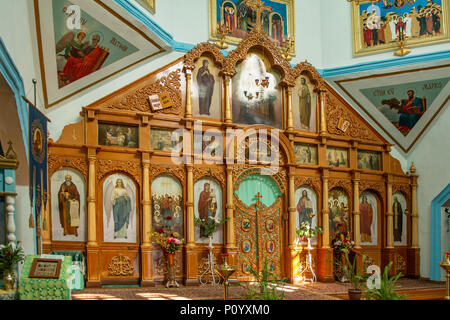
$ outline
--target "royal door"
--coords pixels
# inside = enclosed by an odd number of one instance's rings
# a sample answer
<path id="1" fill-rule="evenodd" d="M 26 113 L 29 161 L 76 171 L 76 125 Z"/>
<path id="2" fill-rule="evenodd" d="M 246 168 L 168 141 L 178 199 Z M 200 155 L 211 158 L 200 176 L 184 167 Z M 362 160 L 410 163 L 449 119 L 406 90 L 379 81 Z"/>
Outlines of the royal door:
<path id="1" fill-rule="evenodd" d="M 235 188 L 234 199 L 236 211 L 235 212 L 235 224 L 236 244 L 238 247 L 237 264 L 238 266 L 237 275 L 240 280 L 249 280 L 253 279 L 250 267 L 259 273 L 263 268 L 264 262 L 267 261 L 269 270 L 274 272 L 276 276 L 282 277 L 284 274 L 282 254 L 283 250 L 283 229 L 282 219 L 283 197 L 276 182 L 269 176 L 258 174 L 250 174 L 238 179 Z"/>

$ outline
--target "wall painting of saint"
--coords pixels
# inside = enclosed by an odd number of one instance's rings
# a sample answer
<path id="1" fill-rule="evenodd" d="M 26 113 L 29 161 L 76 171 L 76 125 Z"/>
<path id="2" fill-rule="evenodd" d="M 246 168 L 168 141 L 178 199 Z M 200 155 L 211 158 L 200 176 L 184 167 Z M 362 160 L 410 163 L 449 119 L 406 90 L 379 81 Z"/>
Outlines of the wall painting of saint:
<path id="1" fill-rule="evenodd" d="M 327 160 L 327 164 L 328 166 L 341 167 L 345 168 L 349 167 L 348 158 L 348 150 L 344 148 L 328 147 L 327 146 L 326 154 Z"/>
<path id="2" fill-rule="evenodd" d="M 222 189 L 216 180 L 211 178 L 202 178 L 195 183 L 194 188 L 194 210 L 196 218 L 213 220 L 214 219 L 218 221 L 223 219 L 222 208 L 223 208 Z M 198 243 L 208 243 L 209 239 L 204 234 L 204 230 L 199 226 L 195 226 L 195 241 Z M 216 231 L 213 235 L 213 243 L 223 243 L 223 225 L 220 225 L 216 230 Z"/>
<path id="3" fill-rule="evenodd" d="M 317 145 L 307 144 L 295 143 L 294 147 L 294 151 L 296 159 L 296 163 L 299 164 L 313 165 L 317 165 L 318 161 L 317 156 Z"/>
<path id="4" fill-rule="evenodd" d="M 154 179 L 151 186 L 151 191 L 153 211 L 153 230 L 161 233 L 161 231 L 175 233 L 179 234 L 178 238 L 182 238 L 184 233 L 183 229 L 184 222 L 183 209 L 184 205 L 183 200 L 183 193 L 182 186 L 176 178 L 166 175 L 162 175 Z"/>
<path id="5" fill-rule="evenodd" d="M 124 147 L 131 148 L 139 148 L 138 129 L 140 129 L 136 126 L 119 125 L 106 123 L 98 123 L 98 140 L 99 145 Z"/>
<path id="6" fill-rule="evenodd" d="M 405 246 L 407 243 L 407 215 L 408 209 L 406 199 L 404 195 L 400 192 L 395 192 L 392 197 L 393 204 L 392 211 L 393 213 L 394 245 L 399 246 Z"/>
<path id="7" fill-rule="evenodd" d="M 79 241 L 84 242 L 86 239 L 86 189 L 83 176 L 76 170 L 69 168 L 64 168 L 55 172 L 51 178 L 51 193 L 52 239 L 55 241 Z"/>
<path id="8" fill-rule="evenodd" d="M 192 90 L 192 96 L 193 112 L 194 116 L 218 119 L 222 119 L 222 77 L 219 76 L 220 69 L 216 66 L 211 58 L 203 56 L 197 62 L 193 73 Z"/>
<path id="9" fill-rule="evenodd" d="M 317 102 L 318 104 L 317 94 L 313 91 L 314 87 L 311 83 L 308 77 L 301 75 L 296 81 L 296 86 L 293 91 L 293 106 L 294 127 L 299 130 L 313 132 L 317 132 Z"/>
<path id="10" fill-rule="evenodd" d="M 347 193 L 343 189 L 338 187 L 331 190 L 329 194 L 329 227 L 330 239 L 333 239 L 337 231 L 347 232 L 350 234 L 351 229 L 350 220 L 349 209 L 350 211 L 348 197 Z"/>
<path id="11" fill-rule="evenodd" d="M 359 206 L 360 210 L 360 223 L 361 245 L 377 246 L 378 242 L 378 230 L 377 226 L 378 220 L 378 207 L 377 196 L 370 192 L 364 191 L 360 196 L 360 202 Z"/>
<path id="12" fill-rule="evenodd" d="M 359 169 L 377 170 L 381 170 L 381 153 L 379 152 L 374 152 L 368 151 L 358 150 L 357 155 L 357 165 Z"/>
<path id="13" fill-rule="evenodd" d="M 105 179 L 103 183 L 103 207 L 104 211 L 103 218 L 103 242 L 133 243 L 137 243 L 137 225 L 138 213 L 136 185 L 131 178 L 123 174 L 112 174 Z"/>
<path id="14" fill-rule="evenodd" d="M 302 186 L 296 190 L 295 194 L 296 212 L 296 229 L 300 229 L 302 222 L 307 222 L 311 228 L 315 228 L 317 225 L 317 217 L 318 213 L 317 208 L 317 197 L 315 192 L 310 187 Z M 317 243 L 317 237 L 312 237 L 312 243 L 315 244 Z"/>

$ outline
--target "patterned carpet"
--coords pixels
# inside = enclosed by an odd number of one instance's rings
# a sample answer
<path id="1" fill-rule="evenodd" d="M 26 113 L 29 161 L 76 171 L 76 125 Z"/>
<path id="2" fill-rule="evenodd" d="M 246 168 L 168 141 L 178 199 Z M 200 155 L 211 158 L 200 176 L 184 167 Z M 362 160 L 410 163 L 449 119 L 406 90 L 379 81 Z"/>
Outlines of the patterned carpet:
<path id="1" fill-rule="evenodd" d="M 166 288 L 162 286 L 158 286 L 150 288 L 111 288 L 97 289 L 91 288 L 72 292 L 72 299 L 75 300 L 219 300 L 223 299 L 223 286 L 201 285 L 203 286 L 194 287 Z M 317 283 L 306 283 L 302 285 L 286 285 L 283 290 L 285 293 L 285 300 L 341 300 L 330 295 L 341 294 L 346 294 L 350 284 L 337 282 L 329 283 L 315 282 Z M 397 284 L 397 290 L 410 290 L 433 289 L 445 288 L 445 284 L 425 280 L 405 279 L 400 279 Z M 230 287 L 229 292 L 230 299 L 240 299 L 245 293 L 244 287 Z"/>

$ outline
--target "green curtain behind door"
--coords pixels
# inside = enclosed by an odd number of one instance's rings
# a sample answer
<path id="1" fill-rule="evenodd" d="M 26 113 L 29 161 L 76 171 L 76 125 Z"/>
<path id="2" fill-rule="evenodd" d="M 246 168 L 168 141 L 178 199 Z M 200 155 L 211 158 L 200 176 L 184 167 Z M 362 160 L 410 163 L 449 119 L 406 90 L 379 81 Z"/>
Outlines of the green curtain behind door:
<path id="1" fill-rule="evenodd" d="M 263 196 L 260 200 L 263 204 L 269 207 L 276 201 L 278 197 L 282 196 L 278 186 L 274 180 L 270 176 L 266 175 L 257 174 L 253 174 L 246 177 L 241 183 L 238 190 L 234 192 L 245 205 L 249 206 L 256 203 L 256 196 L 258 192 Z"/>

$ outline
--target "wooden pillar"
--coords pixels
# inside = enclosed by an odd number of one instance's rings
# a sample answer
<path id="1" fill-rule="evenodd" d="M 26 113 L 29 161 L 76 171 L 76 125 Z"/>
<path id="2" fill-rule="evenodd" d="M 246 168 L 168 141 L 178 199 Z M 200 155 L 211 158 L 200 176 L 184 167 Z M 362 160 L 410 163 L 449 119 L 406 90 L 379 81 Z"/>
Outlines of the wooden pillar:
<path id="1" fill-rule="evenodd" d="M 387 225 L 386 230 L 387 234 L 386 239 L 386 248 L 388 249 L 392 249 L 394 248 L 393 243 L 394 245 L 393 232 L 393 216 L 392 189 L 392 185 L 393 179 L 392 175 L 388 175 L 387 190 L 387 214 L 386 212 L 387 219 Z"/>
<path id="2" fill-rule="evenodd" d="M 225 123 L 232 123 L 232 112 L 231 105 L 230 86 L 230 76 L 225 76 L 224 81 L 224 101 L 225 119 Z"/>
<path id="3" fill-rule="evenodd" d="M 192 103 L 191 90 L 191 86 L 192 70 L 188 69 L 185 70 L 186 82 L 186 98 L 185 117 L 188 118 L 192 118 Z"/>
<path id="4" fill-rule="evenodd" d="M 96 178 L 96 153 L 95 149 L 88 149 L 88 161 L 89 165 L 88 174 L 88 232 L 87 255 L 87 280 L 86 287 L 101 287 L 100 278 L 100 261 L 99 248 L 96 235 L 97 228 L 96 227 L 96 187 L 97 183 Z"/>
<path id="5" fill-rule="evenodd" d="M 326 282 L 334 282 L 333 269 L 333 250 L 330 246 L 329 235 L 329 221 L 328 198 L 328 185 L 329 173 L 327 169 L 323 169 L 322 178 L 323 182 L 322 201 L 322 224 L 323 228 L 322 241 L 322 246 L 318 249 L 317 262 L 317 274 L 319 281 Z"/>
<path id="6" fill-rule="evenodd" d="M 294 129 L 293 120 L 293 98 L 292 96 L 293 92 L 293 88 L 289 86 L 288 86 L 286 90 L 287 92 L 287 103 L 288 107 L 287 122 L 287 129 L 288 131 L 292 131 Z"/>
<path id="7" fill-rule="evenodd" d="M 319 97 L 320 99 L 320 134 L 322 135 L 326 135 L 327 133 L 326 111 L 326 91 L 321 89 Z"/>
<path id="8" fill-rule="evenodd" d="M 198 268 L 197 253 L 195 249 L 195 237 L 194 214 L 194 193 L 193 170 L 193 164 L 186 164 L 187 172 L 187 199 L 186 206 L 187 210 L 186 221 L 187 226 L 186 231 L 187 231 L 186 240 L 186 274 L 185 285 L 190 286 L 199 285 L 198 276 Z"/>
<path id="9" fill-rule="evenodd" d="M 416 278 L 420 277 L 420 249 L 418 245 L 418 219 L 417 188 L 417 184 L 418 176 L 414 173 L 416 173 L 416 169 L 413 163 L 410 169 L 411 177 L 411 186 L 412 190 L 411 201 L 411 248 L 408 248 L 407 264 L 408 264 L 406 272 L 408 276 Z"/>
<path id="10" fill-rule="evenodd" d="M 289 171 L 288 198 L 288 229 L 289 241 L 287 250 L 286 255 L 289 258 L 287 262 L 288 269 L 286 270 L 288 275 L 288 279 L 290 283 L 295 283 L 300 280 L 297 278 L 299 274 L 300 260 L 300 256 L 299 251 L 297 247 L 297 236 L 296 232 L 297 228 L 296 223 L 295 191 L 295 178 L 294 174 L 295 168 L 290 166 Z"/>
<path id="11" fill-rule="evenodd" d="M 142 255 L 142 271 L 141 286 L 144 287 L 154 286 L 153 277 L 153 256 L 153 247 L 151 243 L 152 223 L 150 190 L 149 173 L 150 163 L 148 154 L 143 154 L 143 158 L 142 162 L 143 166 L 143 182 L 142 184 L 143 188 L 142 193 L 143 217 L 142 221 L 144 226 L 142 227 L 143 233 L 141 249 Z"/>
<path id="12" fill-rule="evenodd" d="M 235 266 L 237 262 L 236 259 L 237 249 L 235 241 L 234 218 L 233 190 L 233 170 L 232 166 L 228 166 L 226 170 L 227 171 L 226 190 L 226 215 L 229 220 L 226 223 L 226 253 L 229 254 L 229 263 Z"/>
<path id="13" fill-rule="evenodd" d="M 354 177 L 354 199 L 353 203 L 354 207 L 353 209 L 354 223 L 354 233 L 355 249 L 360 249 L 361 247 L 360 243 L 361 243 L 360 224 L 360 220 L 359 199 L 359 184 L 360 178 L 359 173 L 355 172 Z"/>

